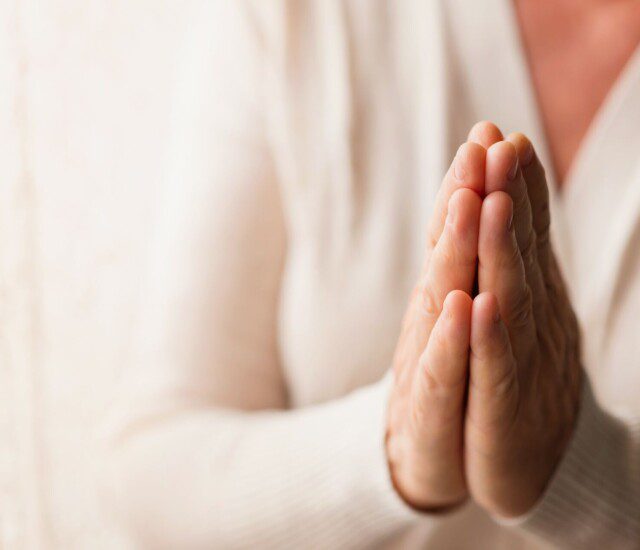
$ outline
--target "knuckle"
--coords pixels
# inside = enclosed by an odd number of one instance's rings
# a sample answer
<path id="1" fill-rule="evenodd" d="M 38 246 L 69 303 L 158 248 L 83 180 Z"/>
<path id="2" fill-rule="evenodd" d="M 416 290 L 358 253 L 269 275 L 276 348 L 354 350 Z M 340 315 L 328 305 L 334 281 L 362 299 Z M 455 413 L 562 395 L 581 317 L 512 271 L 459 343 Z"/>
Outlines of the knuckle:
<path id="1" fill-rule="evenodd" d="M 532 228 L 528 233 L 522 246 L 521 254 L 526 267 L 531 267 L 536 263 L 537 259 L 537 238 L 535 233 Z"/>
<path id="2" fill-rule="evenodd" d="M 517 421 L 519 409 L 519 397 L 520 391 L 518 378 L 513 371 L 508 370 L 501 373 L 490 383 L 481 387 L 472 381 L 470 390 L 480 394 L 482 399 L 487 400 L 487 405 L 482 415 L 470 415 L 468 418 L 476 431 L 486 434 L 498 431 L 502 433 L 509 433 Z"/>
<path id="3" fill-rule="evenodd" d="M 526 187 L 523 185 L 522 187 L 518 187 L 513 198 L 514 204 L 514 219 L 531 219 L 531 206 L 528 195 Z"/>
<path id="4" fill-rule="evenodd" d="M 461 253 L 458 258 L 458 260 L 456 264 L 458 268 L 465 269 L 477 269 L 477 259 L 476 255 L 467 253 Z"/>
<path id="5" fill-rule="evenodd" d="M 468 248 L 466 234 L 461 234 L 459 235 L 452 232 L 446 240 L 438 249 L 437 251 L 439 262 L 444 265 L 453 266 L 465 266 L 473 263 L 475 259 L 465 250 Z"/>
<path id="6" fill-rule="evenodd" d="M 476 256 L 474 249 L 476 248 L 475 242 L 476 238 L 470 235 L 466 231 L 448 227 L 446 235 L 439 241 L 435 252 L 437 255 L 437 260 L 439 264 L 448 266 L 463 267 L 475 266 Z"/>
<path id="7" fill-rule="evenodd" d="M 472 353 L 479 359 L 483 361 L 502 361 L 508 358 L 511 352 L 510 343 L 507 338 L 501 338 L 497 339 L 491 339 L 482 341 L 475 345 Z"/>
<path id="8" fill-rule="evenodd" d="M 437 259 L 440 264 L 445 265 L 452 265 L 456 263 L 457 252 L 456 245 L 452 242 L 450 242 L 445 245 L 438 248 L 437 253 Z"/>
<path id="9" fill-rule="evenodd" d="M 509 324 L 512 329 L 520 329 L 528 325 L 531 320 L 532 310 L 532 303 L 533 299 L 531 289 L 529 285 L 525 283 L 523 290 L 518 293 L 509 311 L 509 315 L 508 320 Z"/>
<path id="10" fill-rule="evenodd" d="M 549 231 L 536 235 L 536 254 L 542 261 L 546 261 L 548 265 L 548 259 L 549 251 L 551 245 Z"/>
<path id="11" fill-rule="evenodd" d="M 561 356 L 558 350 L 560 345 L 553 333 L 557 332 L 553 329 L 551 330 L 539 331 L 537 335 L 538 341 L 542 356 L 547 359 L 544 363 L 549 363 L 553 366 L 559 365 L 561 361 Z"/>
<path id="12" fill-rule="evenodd" d="M 430 416 L 430 412 L 427 399 L 423 393 L 422 398 L 414 399 L 412 405 L 409 410 L 410 420 L 414 427 L 419 429 L 427 423 Z"/>
<path id="13" fill-rule="evenodd" d="M 419 293 L 420 312 L 421 312 L 423 316 L 429 319 L 433 319 L 437 318 L 441 309 L 441 305 L 435 294 L 433 285 L 427 283 L 423 284 Z"/>
<path id="14" fill-rule="evenodd" d="M 434 250 L 438 243 L 440 237 L 436 232 L 436 228 L 430 226 L 427 236 L 427 244 L 426 242 L 427 251 Z"/>
<path id="15" fill-rule="evenodd" d="M 493 357 L 501 361 L 506 361 L 510 358 L 511 354 L 511 348 L 510 343 L 508 338 L 501 338 L 494 344 L 492 352 Z"/>
<path id="16" fill-rule="evenodd" d="M 548 326 L 549 328 L 538 335 L 538 340 L 543 356 L 546 360 L 543 362 L 547 364 L 551 372 L 561 372 L 565 367 L 568 347 L 568 343 L 564 331 L 556 320 L 550 320 Z"/>
<path id="17" fill-rule="evenodd" d="M 426 279 L 423 275 L 413 287 L 410 298 L 410 303 L 414 304 L 419 302 L 422 295 L 423 289 Z"/>
<path id="18" fill-rule="evenodd" d="M 552 276 L 545 278 L 545 288 L 550 302 L 553 306 L 554 310 L 556 312 L 560 302 L 560 295 L 557 283 Z"/>
<path id="19" fill-rule="evenodd" d="M 498 270 L 499 269 L 510 270 L 517 269 L 522 259 L 518 245 L 509 247 L 508 251 L 505 250 L 502 254 L 499 254 L 496 260 Z"/>
<path id="20" fill-rule="evenodd" d="M 551 222 L 550 217 L 550 208 L 547 200 L 536 209 L 534 219 L 535 227 L 535 231 L 537 235 L 539 246 L 545 245 L 549 243 L 550 235 L 550 226 Z"/>
<path id="21" fill-rule="evenodd" d="M 548 346 L 557 352 L 561 351 L 562 342 L 564 340 L 562 328 L 559 322 L 554 315 L 549 315 L 548 320 L 546 324 L 546 328 L 543 332 L 544 341 L 547 342 Z"/>
<path id="22" fill-rule="evenodd" d="M 497 398 L 505 398 L 514 394 L 517 389 L 518 380 L 513 368 L 507 368 L 493 381 L 492 388 L 492 393 Z"/>

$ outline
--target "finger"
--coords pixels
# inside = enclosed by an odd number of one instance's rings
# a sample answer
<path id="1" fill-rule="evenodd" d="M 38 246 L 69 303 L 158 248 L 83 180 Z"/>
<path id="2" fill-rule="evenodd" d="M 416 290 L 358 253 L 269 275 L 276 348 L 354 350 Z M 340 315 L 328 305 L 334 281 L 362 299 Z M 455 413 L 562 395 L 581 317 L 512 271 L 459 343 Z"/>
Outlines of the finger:
<path id="1" fill-rule="evenodd" d="M 501 141 L 491 146 L 487 151 L 486 166 L 486 182 L 485 187 L 487 195 L 495 191 L 505 191 L 511 198 L 514 205 L 514 225 L 518 244 L 521 250 L 528 253 L 531 243 L 535 243 L 535 235 L 532 224 L 532 215 L 525 181 L 520 172 L 517 151 L 511 143 L 506 141 Z"/>
<path id="2" fill-rule="evenodd" d="M 469 132 L 467 140 L 473 142 L 477 143 L 486 149 L 495 143 L 503 140 L 504 138 L 502 133 L 496 125 L 488 121 L 481 121 L 474 125 Z"/>
<path id="3" fill-rule="evenodd" d="M 431 334 L 426 348 L 420 360 L 420 368 L 417 373 L 419 379 L 414 386 L 414 401 L 419 409 L 430 409 L 429 418 L 425 418 L 421 426 L 430 428 L 431 434 L 444 429 L 441 422 L 459 414 L 466 388 L 472 301 L 468 294 L 459 290 L 454 290 L 448 294 L 443 305 L 442 313 L 438 319 Z"/>
<path id="4" fill-rule="evenodd" d="M 516 148 L 523 176 L 525 180 L 532 212 L 532 223 L 536 236 L 537 259 L 546 285 L 550 314 L 546 317 L 550 327 L 550 337 L 555 343 L 554 347 L 561 357 L 579 356 L 579 332 L 578 323 L 561 274 L 550 240 L 550 227 L 551 223 L 549 189 L 544 168 L 530 140 L 524 134 L 516 132 L 509 135 L 507 139 Z M 571 368 L 570 360 L 562 359 L 559 363 L 566 367 L 565 374 L 569 379 L 568 387 L 575 388 L 579 386 L 578 382 L 580 373 L 579 368 Z M 568 336 L 566 342 L 564 336 Z"/>
<path id="5" fill-rule="evenodd" d="M 458 289 L 471 294 L 476 276 L 477 266 L 479 224 L 482 201 L 476 193 L 468 189 L 458 189 L 450 198 L 446 222 L 440 238 L 430 256 L 427 268 L 422 283 L 423 314 L 427 321 L 427 326 L 433 326 L 440 315 L 445 297 L 452 291 Z"/>
<path id="6" fill-rule="evenodd" d="M 460 483 L 460 473 L 463 467 L 462 456 L 464 405 L 467 385 L 471 310 L 472 299 L 463 291 L 453 291 L 446 298 L 442 313 L 433 329 L 426 348 L 421 358 L 411 396 L 411 405 L 414 436 L 411 440 L 419 443 L 419 452 L 414 454 L 423 462 L 422 474 L 431 477 L 433 471 L 433 479 L 424 480 L 432 489 L 429 502 L 424 505 L 443 504 L 442 499 L 458 501 L 459 497 L 452 498 L 451 489 Z M 450 480 L 443 472 L 451 472 Z M 461 498 L 465 487 L 460 487 Z"/>
<path id="7" fill-rule="evenodd" d="M 519 168 L 519 158 L 515 146 L 509 142 L 503 141 L 491 146 L 487 151 L 486 166 L 486 190 L 487 194 L 497 191 L 503 191 L 508 193 L 512 200 L 514 207 L 513 221 L 516 238 L 525 269 L 525 277 L 532 291 L 534 315 L 539 323 L 546 323 L 547 307 L 547 295 L 545 282 L 537 259 L 536 242 L 536 235 L 532 223 L 532 213 L 526 184 Z"/>
<path id="8" fill-rule="evenodd" d="M 467 405 L 467 416 L 470 428 L 482 431 L 495 428 L 498 424 L 503 428 L 508 428 L 517 411 L 518 399 L 518 380 L 516 364 L 512 350 L 507 329 L 500 316 L 498 301 L 493 293 L 483 292 L 473 300 L 471 319 L 469 379 L 469 393 Z"/>
<path id="9" fill-rule="evenodd" d="M 569 299 L 566 293 L 559 268 L 555 259 L 550 239 L 550 214 L 549 191 L 544 168 L 530 140 L 524 135 L 520 133 L 511 133 L 508 139 L 516 148 L 523 176 L 525 180 L 532 213 L 532 225 L 536 234 L 536 252 L 537 260 L 545 285 L 548 298 L 548 310 L 552 311 L 555 315 L 548 315 L 547 321 L 553 325 L 574 326 L 575 318 Z M 558 333 L 558 329 L 551 332 Z"/>
<path id="10" fill-rule="evenodd" d="M 525 392 L 530 396 L 532 391 L 539 398 L 540 388 L 534 386 L 531 380 L 522 380 L 520 365 L 510 344 L 511 340 L 508 329 L 500 318 L 498 301 L 492 293 L 481 293 L 472 304 L 471 345 L 467 413 L 464 425 L 465 470 L 469 492 L 477 503 L 503 517 L 513 517 L 526 512 L 539 496 L 541 482 L 546 482 L 548 476 L 535 476 L 539 469 L 530 465 L 543 461 L 548 453 L 541 452 L 539 457 L 532 453 L 531 441 L 541 441 L 532 426 L 539 425 L 540 408 L 533 407 L 524 397 Z M 523 485 L 520 491 L 513 492 L 514 484 L 526 476 L 530 485 Z"/>
<path id="11" fill-rule="evenodd" d="M 433 249 L 438 241 L 444 227 L 447 214 L 448 205 L 451 197 L 456 190 L 465 188 L 473 191 L 480 196 L 484 191 L 485 165 L 485 149 L 474 142 L 461 145 L 445 177 L 435 200 L 434 210 L 428 228 L 428 248 Z"/>
<path id="12" fill-rule="evenodd" d="M 523 261 L 517 244 L 513 222 L 513 201 L 504 191 L 495 191 L 484 199 L 481 211 L 478 250 L 478 280 L 480 292 L 492 292 L 497 298 L 501 315 L 508 329 L 515 355 L 518 360 L 523 360 L 536 341 L 536 328 L 533 315 L 531 291 L 526 279 Z"/>
<path id="13" fill-rule="evenodd" d="M 522 173 L 525 181 L 532 213 L 532 225 L 536 234 L 536 242 L 538 260 L 544 275 L 549 267 L 551 250 L 550 239 L 550 223 L 549 190 L 543 165 L 540 161 L 530 140 L 524 135 L 520 133 L 513 133 L 508 136 L 508 141 L 514 145 L 519 159 Z"/>

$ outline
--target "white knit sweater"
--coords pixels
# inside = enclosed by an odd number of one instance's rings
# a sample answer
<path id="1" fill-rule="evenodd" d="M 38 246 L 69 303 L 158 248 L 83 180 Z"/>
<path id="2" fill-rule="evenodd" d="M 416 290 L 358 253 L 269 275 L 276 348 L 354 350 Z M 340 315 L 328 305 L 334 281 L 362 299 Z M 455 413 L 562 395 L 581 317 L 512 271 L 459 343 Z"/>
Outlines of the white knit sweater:
<path id="1" fill-rule="evenodd" d="M 388 371 L 406 301 L 420 266 L 424 233 L 436 189 L 456 146 L 476 119 L 493 119 L 507 131 L 518 129 L 532 136 L 543 158 L 548 157 L 508 0 L 476 0 L 374 2 L 331 0 L 272 2 L 211 1 L 195 18 L 191 43 L 184 56 L 171 162 L 133 367 L 127 376 L 109 440 L 107 487 L 112 502 L 141 542 L 152 548 L 423 548 L 540 548 L 549 543 L 562 548 L 640 548 L 640 460 L 639 345 L 640 269 L 639 235 L 640 55 L 634 59 L 608 99 L 585 142 L 561 199 L 553 194 L 554 239 L 584 331 L 584 361 L 592 384 L 586 384 L 576 434 L 544 497 L 526 516 L 506 523 L 488 516 L 472 502 L 448 515 L 419 515 L 406 508 L 389 483 L 383 448 L 384 415 L 390 380 Z"/>

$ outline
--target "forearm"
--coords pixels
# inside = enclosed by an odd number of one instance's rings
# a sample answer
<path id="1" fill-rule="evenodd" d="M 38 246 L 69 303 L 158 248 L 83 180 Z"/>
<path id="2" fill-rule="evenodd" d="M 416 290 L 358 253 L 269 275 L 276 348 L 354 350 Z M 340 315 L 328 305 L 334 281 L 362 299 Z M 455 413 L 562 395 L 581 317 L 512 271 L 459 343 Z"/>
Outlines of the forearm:
<path id="1" fill-rule="evenodd" d="M 207 409 L 186 411 L 152 421 L 136 423 L 139 427 L 112 437 L 106 486 L 112 503 L 144 544 L 157 548 L 264 547 L 285 548 L 314 547 L 337 548 L 369 547 L 403 525 L 417 520 L 417 516 L 404 505 L 391 487 L 383 447 L 383 417 L 386 404 L 387 385 L 384 381 L 336 401 L 311 408 L 285 412 L 240 413 Z M 420 521 L 437 521 L 425 516 Z"/>
<path id="2" fill-rule="evenodd" d="M 640 539 L 640 420 L 624 421 L 608 414 L 596 401 L 588 384 L 585 379 L 580 415 L 574 436 L 562 462 L 542 499 L 529 514 L 506 524 L 519 527 L 548 540 L 561 548 L 636 548 Z"/>

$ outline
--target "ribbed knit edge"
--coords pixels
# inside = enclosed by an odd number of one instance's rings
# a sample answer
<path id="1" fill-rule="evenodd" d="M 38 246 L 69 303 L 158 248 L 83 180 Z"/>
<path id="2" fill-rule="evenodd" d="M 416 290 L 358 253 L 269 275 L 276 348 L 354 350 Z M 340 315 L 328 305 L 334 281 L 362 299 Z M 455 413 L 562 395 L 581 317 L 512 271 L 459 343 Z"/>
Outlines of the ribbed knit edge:
<path id="1" fill-rule="evenodd" d="M 105 467 L 104 481 L 109 504 L 134 534 L 150 548 L 192 547 L 241 548 L 337 548 L 348 550 L 381 547 L 415 525 L 425 528 L 440 521 L 437 517 L 415 512 L 397 494 L 390 479 L 384 445 L 388 397 L 392 379 L 386 377 L 380 381 L 357 390 L 342 399 L 296 410 L 253 413 L 199 411 L 171 417 L 169 426 L 162 417 L 155 425 L 142 425 L 142 432 L 117 441 L 116 451 Z M 191 475 L 220 494 L 211 496 L 207 489 L 197 498 L 181 494 L 180 483 L 185 482 L 193 492 L 201 490 L 192 482 Z M 196 508 L 184 513 L 174 505 L 174 497 L 177 502 L 194 501 Z M 150 486 L 157 494 L 158 504 L 148 496 Z M 210 512 L 212 516 L 209 525 L 201 519 Z M 192 473 L 184 474 L 184 464 L 188 464 Z M 220 450 L 234 446 L 233 453 Z M 167 482 L 167 491 L 158 486 Z M 222 497 L 224 506 L 217 504 Z"/>
<path id="2" fill-rule="evenodd" d="M 563 547 L 576 548 L 590 548 L 601 545 L 609 548 L 613 542 L 616 548 L 640 548 L 640 513 L 638 467 L 630 462 L 638 458 L 637 453 L 629 452 L 634 440 L 632 431 L 619 420 L 605 412 L 597 402 L 588 381 L 585 377 L 576 429 L 565 453 L 544 495 L 531 511 L 521 517 L 512 519 L 494 518 L 500 525 L 519 529 Z"/>
<path id="3" fill-rule="evenodd" d="M 372 514 L 371 520 L 389 527 L 380 530 L 391 535 L 395 532 L 417 522 L 423 523 L 430 520 L 428 516 L 419 513 L 406 504 L 398 494 L 392 484 L 388 467 L 385 445 L 386 422 L 388 398 L 393 379 L 392 373 L 388 373 L 383 380 L 374 386 L 362 391 L 359 410 L 361 414 L 360 423 L 362 431 L 359 438 L 353 440 L 353 444 L 361 448 L 355 455 L 365 458 L 356 468 L 358 477 L 363 476 L 364 479 L 358 480 L 357 486 L 366 492 L 362 496 L 360 502 L 369 502 L 368 508 Z"/>

